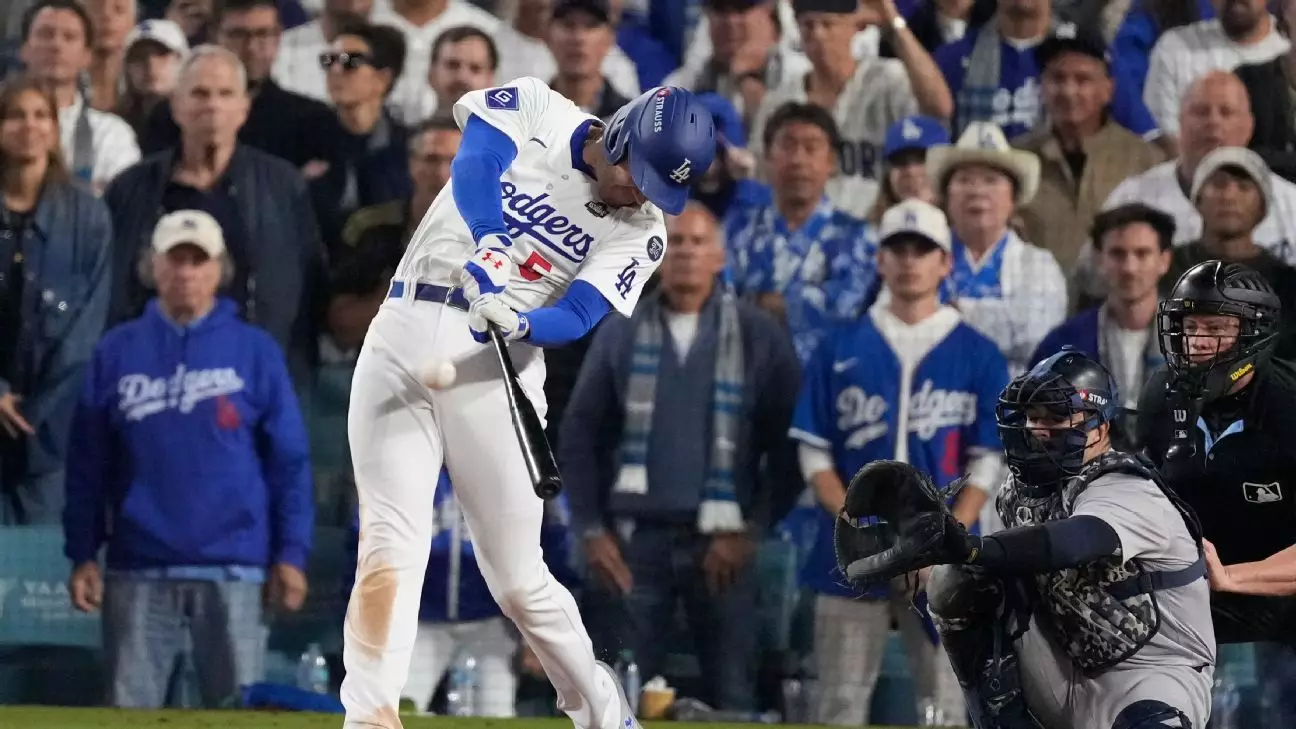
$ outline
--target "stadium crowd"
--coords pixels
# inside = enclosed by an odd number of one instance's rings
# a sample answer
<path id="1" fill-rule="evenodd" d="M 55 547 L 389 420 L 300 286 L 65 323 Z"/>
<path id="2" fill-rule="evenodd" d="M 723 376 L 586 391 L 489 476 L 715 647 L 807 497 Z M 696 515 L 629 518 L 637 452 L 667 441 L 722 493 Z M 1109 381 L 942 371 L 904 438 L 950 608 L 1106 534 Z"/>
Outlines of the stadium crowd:
<path id="1" fill-rule="evenodd" d="M 1185 271 L 1208 259 L 1247 264 L 1267 277 L 1284 305 L 1278 357 L 1296 356 L 1296 0 L 454 0 L 9 0 L 0 15 L 0 454 L 0 524 L 63 525 L 74 606 L 102 614 L 108 705 L 145 708 L 165 703 L 177 655 L 191 643 L 203 703 L 214 706 L 263 677 L 271 617 L 302 608 L 316 523 L 353 524 L 355 502 L 317 482 L 313 459 L 346 460 L 345 426 L 313 438 L 300 400 L 328 373 L 348 371 L 416 224 L 446 184 L 461 134 L 449 111 L 461 94 L 534 75 L 600 119 L 655 85 L 677 85 L 701 93 L 717 124 L 719 152 L 684 213 L 672 219 L 662 267 L 632 319 L 612 317 L 580 343 L 546 352 L 549 433 L 567 485 L 544 539 L 552 571 L 579 591 L 601 654 L 631 649 L 644 677 L 670 673 L 662 634 L 682 610 L 703 680 L 694 693 L 713 707 L 740 712 L 765 708 L 757 610 L 763 598 L 755 556 L 762 541 L 793 533 L 812 627 L 805 658 L 777 671 L 817 681 L 810 719 L 831 725 L 866 726 L 889 634 L 900 630 L 918 703 L 961 725 L 964 699 L 929 621 L 903 583 L 861 594 L 836 573 L 830 530 L 851 474 L 870 459 L 897 458 L 917 465 L 941 484 L 970 475 L 954 511 L 963 523 L 994 531 L 993 496 L 1004 475 L 993 405 L 1008 380 L 1068 344 L 1102 360 L 1132 411 L 1161 357 L 1156 307 Z M 459 649 L 479 658 L 485 714 L 514 716 L 520 683 L 541 673 L 471 566 L 471 546 L 443 472 L 409 698 L 424 711 Z M 736 497 L 748 531 L 710 534 L 697 521 L 718 469 Z M 904 201 L 932 243 L 878 244 L 886 212 Z M 505 213 L 519 236 L 545 201 L 511 199 Z M 1296 675 L 1290 649 L 1273 649 L 1262 675 Z M 1131 413 L 1119 428 L 1119 445 L 1138 450 L 1145 430 Z M 831 396 L 833 379 L 855 367 L 866 384 Z M 1296 705 L 1284 699 L 1282 725 L 1296 725 Z"/>

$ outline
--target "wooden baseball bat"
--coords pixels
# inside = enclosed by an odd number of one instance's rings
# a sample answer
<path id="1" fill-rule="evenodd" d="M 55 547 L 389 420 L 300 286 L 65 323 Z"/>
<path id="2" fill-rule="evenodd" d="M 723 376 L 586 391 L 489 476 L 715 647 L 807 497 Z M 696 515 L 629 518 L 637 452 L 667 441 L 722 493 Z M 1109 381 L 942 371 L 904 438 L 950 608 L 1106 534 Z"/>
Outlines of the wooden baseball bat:
<path id="1" fill-rule="evenodd" d="M 548 500 L 557 496 L 562 489 L 562 483 L 554 455 L 537 412 L 521 385 L 519 376 L 506 349 L 506 343 L 497 326 L 489 322 L 488 332 L 504 375 L 504 382 L 512 424 L 518 439 L 535 494 L 541 499 Z"/>

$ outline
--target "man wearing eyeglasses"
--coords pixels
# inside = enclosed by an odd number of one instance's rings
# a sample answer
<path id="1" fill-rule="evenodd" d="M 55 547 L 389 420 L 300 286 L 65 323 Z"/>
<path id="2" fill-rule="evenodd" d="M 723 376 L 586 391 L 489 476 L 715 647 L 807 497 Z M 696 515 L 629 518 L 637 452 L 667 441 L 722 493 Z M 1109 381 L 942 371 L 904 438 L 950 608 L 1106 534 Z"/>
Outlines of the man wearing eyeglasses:
<path id="1" fill-rule="evenodd" d="M 246 70 L 248 91 L 251 102 L 246 121 L 239 132 L 239 141 L 286 160 L 312 180 L 327 171 L 341 131 L 336 118 L 329 107 L 323 103 L 283 89 L 271 78 L 270 71 L 279 48 L 282 31 L 278 10 L 274 0 L 225 0 L 215 23 L 215 42 L 237 55 Z M 139 143 L 145 156 L 178 144 L 180 133 L 173 116 L 170 103 L 160 103 L 146 123 Z"/>

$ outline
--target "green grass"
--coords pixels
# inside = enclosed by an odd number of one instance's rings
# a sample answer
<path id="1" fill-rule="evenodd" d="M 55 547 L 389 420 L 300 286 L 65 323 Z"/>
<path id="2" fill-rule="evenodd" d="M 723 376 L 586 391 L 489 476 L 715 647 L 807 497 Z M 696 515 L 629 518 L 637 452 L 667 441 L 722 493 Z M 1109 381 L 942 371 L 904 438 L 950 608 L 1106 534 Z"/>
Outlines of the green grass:
<path id="1" fill-rule="evenodd" d="M 213 711 L 126 711 L 122 710 L 27 707 L 0 707 L 0 727 L 19 729 L 341 729 L 341 716 L 305 713 Z M 468 719 L 437 717 L 402 717 L 405 729 L 570 729 L 572 725 L 568 719 Z M 676 729 L 752 729 L 760 725 L 740 724 L 653 722 L 651 725 Z M 792 725 L 778 725 L 786 729 L 798 729 Z"/>

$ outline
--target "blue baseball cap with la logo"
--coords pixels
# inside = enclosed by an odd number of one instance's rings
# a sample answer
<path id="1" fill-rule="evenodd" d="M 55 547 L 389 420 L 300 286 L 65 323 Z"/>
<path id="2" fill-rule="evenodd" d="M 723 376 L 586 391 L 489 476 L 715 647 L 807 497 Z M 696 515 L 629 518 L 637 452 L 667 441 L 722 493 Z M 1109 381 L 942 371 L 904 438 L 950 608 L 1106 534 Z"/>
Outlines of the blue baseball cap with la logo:
<path id="1" fill-rule="evenodd" d="M 889 127 L 885 136 L 883 156 L 888 159 L 900 152 L 912 149 L 926 150 L 935 145 L 950 143 L 950 137 L 943 123 L 933 117 L 921 115 L 914 115 L 904 118 Z"/>
<path id="2" fill-rule="evenodd" d="M 716 132 L 711 111 L 693 93 L 678 87 L 657 87 L 646 92 L 620 109 L 609 122 L 603 140 L 609 162 L 619 164 L 627 159 L 633 181 L 647 199 L 668 214 L 677 215 L 682 212 L 688 200 L 690 185 L 708 170 L 716 153 Z"/>

